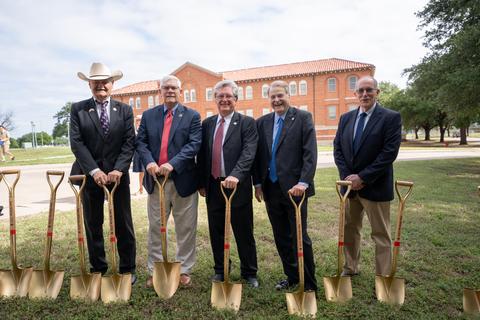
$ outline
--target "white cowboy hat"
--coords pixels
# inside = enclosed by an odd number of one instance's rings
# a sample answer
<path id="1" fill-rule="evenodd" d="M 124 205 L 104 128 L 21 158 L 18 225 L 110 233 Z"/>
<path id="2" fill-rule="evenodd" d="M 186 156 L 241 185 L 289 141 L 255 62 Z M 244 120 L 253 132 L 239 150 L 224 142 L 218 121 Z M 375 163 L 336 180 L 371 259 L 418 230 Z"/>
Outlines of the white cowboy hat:
<path id="1" fill-rule="evenodd" d="M 102 80 L 110 78 L 112 78 L 115 82 L 123 77 L 123 73 L 121 71 L 117 70 L 111 73 L 107 66 L 106 66 L 101 62 L 94 62 L 91 67 L 90 70 L 90 78 L 89 78 L 82 73 L 80 72 L 77 73 L 78 77 L 83 80 L 89 82 L 87 81 L 94 80 Z"/>

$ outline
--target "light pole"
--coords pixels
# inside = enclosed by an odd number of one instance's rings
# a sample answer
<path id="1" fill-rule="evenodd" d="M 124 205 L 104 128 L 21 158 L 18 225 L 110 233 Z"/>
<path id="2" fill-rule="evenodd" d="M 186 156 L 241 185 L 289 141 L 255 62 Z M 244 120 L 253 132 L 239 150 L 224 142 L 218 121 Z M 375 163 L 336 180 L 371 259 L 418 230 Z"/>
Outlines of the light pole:
<path id="1" fill-rule="evenodd" d="M 34 123 L 32 120 L 31 122 L 32 138 L 32 147 L 35 148 L 34 141 L 35 141 L 34 128 Z"/>

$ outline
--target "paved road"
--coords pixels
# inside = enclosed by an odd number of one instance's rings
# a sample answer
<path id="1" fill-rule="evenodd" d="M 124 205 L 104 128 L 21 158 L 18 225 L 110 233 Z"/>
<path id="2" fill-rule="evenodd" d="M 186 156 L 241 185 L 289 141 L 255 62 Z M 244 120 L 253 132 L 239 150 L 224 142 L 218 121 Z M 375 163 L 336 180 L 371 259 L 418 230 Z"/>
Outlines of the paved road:
<path id="1" fill-rule="evenodd" d="M 75 196 L 68 183 L 67 178 L 70 171 L 71 164 L 56 164 L 50 165 L 13 166 L 3 169 L 17 169 L 21 170 L 21 176 L 15 190 L 16 212 L 16 216 L 21 216 L 49 211 L 50 188 L 46 179 L 46 170 L 58 170 L 65 171 L 65 176 L 64 180 L 59 187 L 57 193 L 56 210 L 73 210 L 75 207 Z M 458 158 L 480 157 L 480 148 L 466 150 L 458 149 L 407 151 L 400 151 L 397 161 L 401 161 Z M 0 184 L 0 205 L 4 206 L 3 215 L 0 219 L 8 219 L 8 213 L 9 211 L 8 190 L 3 180 Z M 332 152 L 319 152 L 317 168 L 326 168 L 335 166 Z M 139 181 L 137 173 L 130 173 L 131 181 L 131 185 L 132 199 L 137 199 L 142 197 L 146 197 L 146 195 L 137 196 L 133 195 L 139 188 Z M 14 179 L 14 175 L 7 175 L 7 179 L 11 184 Z M 58 180 L 55 176 L 51 176 L 52 183 L 55 184 Z"/>

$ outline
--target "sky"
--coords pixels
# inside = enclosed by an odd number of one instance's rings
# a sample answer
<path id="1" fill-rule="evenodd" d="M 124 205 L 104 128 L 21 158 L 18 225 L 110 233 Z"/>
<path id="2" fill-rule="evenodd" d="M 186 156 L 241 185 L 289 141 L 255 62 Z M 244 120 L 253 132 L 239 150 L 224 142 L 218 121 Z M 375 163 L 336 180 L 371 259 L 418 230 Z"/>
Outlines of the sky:
<path id="1" fill-rule="evenodd" d="M 84 100 L 92 96 L 88 83 L 78 78 L 78 71 L 88 75 L 92 63 L 101 61 L 113 71 L 121 70 L 125 76 L 115 83 L 115 90 L 138 82 L 159 79 L 175 70 L 187 61 L 215 72 L 332 58 L 336 58 L 374 64 L 376 68 L 375 78 L 379 81 L 389 81 L 402 88 L 406 88 L 407 78 L 400 76 L 403 70 L 421 61 L 428 51 L 422 44 L 423 30 L 416 30 L 421 21 L 414 15 L 427 4 L 428 0 L 335 0 L 244 0 L 240 1 L 196 0 L 163 1 L 159 0 L 41 0 L 1 0 L 0 5 L 0 113 L 14 111 L 14 130 L 10 130 L 11 136 L 17 138 L 32 131 L 31 121 L 35 123 L 36 132 L 44 131 L 51 135 L 56 121 L 53 117 L 66 103 Z"/>

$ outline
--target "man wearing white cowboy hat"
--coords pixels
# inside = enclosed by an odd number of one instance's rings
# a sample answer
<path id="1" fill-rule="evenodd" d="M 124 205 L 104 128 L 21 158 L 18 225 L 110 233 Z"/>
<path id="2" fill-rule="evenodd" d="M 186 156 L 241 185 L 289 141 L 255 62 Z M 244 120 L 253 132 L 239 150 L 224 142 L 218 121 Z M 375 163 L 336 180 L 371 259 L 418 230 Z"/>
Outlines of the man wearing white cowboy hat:
<path id="1" fill-rule="evenodd" d="M 102 62 L 96 62 L 91 65 L 90 78 L 79 72 L 78 77 L 89 83 L 93 97 L 73 104 L 71 108 L 71 125 L 70 130 L 71 148 L 76 158 L 71 171 L 71 175 L 85 174 L 87 178 L 86 185 L 82 195 L 82 202 L 88 249 L 90 262 L 92 266 L 91 272 L 100 272 L 104 274 L 109 267 L 105 257 L 103 231 L 104 213 L 103 215 L 104 195 L 103 184 L 111 190 L 115 182 L 119 183 L 114 195 L 115 226 L 117 239 L 117 246 L 120 259 L 119 269 L 121 273 L 132 272 L 132 284 L 136 281 L 135 268 L 136 246 L 131 213 L 129 177 L 128 171 L 133 157 L 135 136 L 133 112 L 129 105 L 114 100 L 109 97 L 115 81 L 121 79 L 124 74 L 120 71 L 111 72 Z"/>

